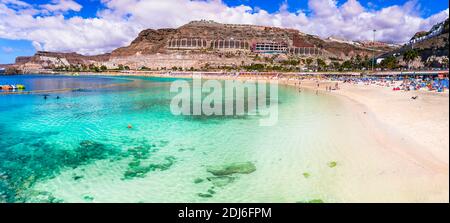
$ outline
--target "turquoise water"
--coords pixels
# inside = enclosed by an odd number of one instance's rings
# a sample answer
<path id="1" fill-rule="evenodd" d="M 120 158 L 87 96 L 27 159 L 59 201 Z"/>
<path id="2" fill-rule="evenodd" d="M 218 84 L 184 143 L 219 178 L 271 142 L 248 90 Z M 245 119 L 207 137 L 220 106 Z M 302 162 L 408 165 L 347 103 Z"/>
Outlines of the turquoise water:
<path id="1" fill-rule="evenodd" d="M 313 201 L 338 202 L 347 200 L 356 194 L 351 187 L 339 186 L 339 179 L 347 174 L 346 169 L 365 167 L 365 172 L 370 172 L 374 155 L 359 150 L 370 147 L 373 141 L 359 126 L 346 127 L 356 119 L 340 102 L 332 97 L 305 91 L 299 93 L 294 87 L 279 87 L 279 122 L 273 127 L 260 127 L 258 116 L 235 117 L 231 116 L 175 116 L 171 114 L 169 104 L 175 94 L 169 92 L 170 83 L 175 79 L 153 78 L 108 77 L 20 76 L 10 77 L 0 77 L 0 82 L 24 84 L 31 90 L 77 88 L 71 91 L 48 93 L 47 99 L 41 94 L 0 95 L 0 201 L 7 202 L 304 202 Z M 228 173 L 214 174 L 211 169 L 235 170 Z M 357 183 L 365 183 L 363 179 Z"/>

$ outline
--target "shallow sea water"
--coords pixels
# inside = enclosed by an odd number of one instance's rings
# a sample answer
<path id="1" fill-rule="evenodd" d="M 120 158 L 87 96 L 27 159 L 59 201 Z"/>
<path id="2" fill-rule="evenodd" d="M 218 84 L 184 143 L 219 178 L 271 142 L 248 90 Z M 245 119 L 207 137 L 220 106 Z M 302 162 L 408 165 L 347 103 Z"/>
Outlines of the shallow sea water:
<path id="1" fill-rule="evenodd" d="M 175 79 L 117 77 L 16 76 L 12 77 L 0 77 L 0 84 L 23 83 L 31 90 L 77 88 L 73 91 L 50 93 L 45 101 L 42 94 L 10 95 L 0 95 L 0 201 L 7 202 L 333 202 L 360 201 L 395 198 L 404 199 L 396 192 L 404 185 L 400 183 L 389 186 L 380 186 L 386 178 L 378 176 L 394 162 L 388 157 L 377 159 L 380 155 L 374 152 L 378 144 L 359 122 L 357 117 L 339 100 L 331 96 L 305 91 L 299 92 L 293 87 L 279 87 L 279 122 L 273 127 L 260 127 L 258 116 L 235 117 L 231 116 L 176 116 L 171 114 L 169 104 L 175 94 L 169 92 L 170 84 Z M 211 173 L 210 168 L 223 168 L 240 164 L 257 168 L 247 173 L 229 173 L 219 176 Z M 367 185 L 375 176 L 378 183 Z M 117 86 L 100 87 L 113 84 Z"/>

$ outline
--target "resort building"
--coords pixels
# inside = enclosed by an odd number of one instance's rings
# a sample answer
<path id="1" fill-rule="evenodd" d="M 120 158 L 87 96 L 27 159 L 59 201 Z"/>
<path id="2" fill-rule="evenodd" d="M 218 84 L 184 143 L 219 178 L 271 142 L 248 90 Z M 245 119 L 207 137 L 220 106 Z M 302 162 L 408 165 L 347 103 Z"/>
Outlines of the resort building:
<path id="1" fill-rule="evenodd" d="M 302 42 L 294 38 L 293 44 L 281 41 L 262 40 L 258 41 L 256 40 L 226 39 L 217 39 L 213 40 L 196 37 L 190 38 L 178 38 L 170 39 L 167 43 L 167 48 L 170 50 L 201 50 L 206 49 L 237 52 L 238 51 L 251 51 L 252 53 L 269 54 L 287 54 L 299 56 L 318 56 L 323 55 L 322 51 L 314 45 Z"/>
<path id="2" fill-rule="evenodd" d="M 280 54 L 287 53 L 288 51 L 288 45 L 287 43 L 277 42 L 258 42 L 254 44 L 252 48 L 252 51 L 256 53 L 267 53 Z"/>
<path id="3" fill-rule="evenodd" d="M 207 48 L 207 42 L 205 39 L 195 38 L 184 38 L 182 39 L 173 39 L 169 40 L 168 44 L 168 48 L 171 49 L 202 49 Z"/>
<path id="4" fill-rule="evenodd" d="M 314 47 L 290 47 L 288 51 L 289 51 L 289 54 L 294 55 L 306 56 L 311 55 L 315 56 L 322 55 L 323 55 L 322 51 L 318 48 Z"/>
<path id="5" fill-rule="evenodd" d="M 214 49 L 225 49 L 244 50 L 250 50 L 250 46 L 248 42 L 247 41 L 237 40 L 214 40 L 212 41 L 211 42 L 211 48 Z"/>

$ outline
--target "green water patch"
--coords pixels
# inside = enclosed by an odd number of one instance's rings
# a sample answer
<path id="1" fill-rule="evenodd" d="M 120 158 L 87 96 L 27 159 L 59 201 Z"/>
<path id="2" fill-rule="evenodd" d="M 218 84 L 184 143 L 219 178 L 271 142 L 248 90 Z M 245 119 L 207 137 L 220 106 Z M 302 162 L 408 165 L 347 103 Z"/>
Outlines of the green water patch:
<path id="1" fill-rule="evenodd" d="M 214 196 L 212 194 L 206 193 L 198 193 L 197 195 L 202 198 L 211 198 Z"/>
<path id="2" fill-rule="evenodd" d="M 215 193 L 216 195 L 216 191 L 213 190 L 214 187 L 213 187 L 209 189 L 208 188 L 207 193 L 200 193 L 196 194 L 200 197 L 205 198 L 212 198 Z"/>
<path id="3" fill-rule="evenodd" d="M 311 199 L 313 200 L 302 201 L 296 202 L 299 203 L 323 203 L 325 202 L 321 199 Z"/>
<path id="4" fill-rule="evenodd" d="M 0 202 L 16 203 L 25 202 L 42 202 L 49 203 L 61 201 L 47 192 L 35 191 L 31 188 L 39 181 L 47 180 L 53 178 L 66 169 L 75 169 L 92 163 L 99 160 L 109 160 L 112 162 L 123 159 L 130 159 L 127 170 L 124 174 L 124 178 L 129 179 L 136 177 L 144 177 L 148 172 L 157 171 L 164 171 L 170 168 L 174 163 L 176 159 L 172 156 L 166 156 L 159 162 L 147 163 L 148 159 L 155 153 L 169 144 L 168 140 L 156 140 L 151 143 L 147 140 L 133 139 L 116 144 L 107 144 L 94 140 L 83 140 L 73 144 L 63 145 L 51 142 L 48 136 L 59 134 L 56 132 L 34 133 L 22 132 L 10 132 L 2 131 L 1 136 L 7 138 L 7 142 L 0 140 L 2 147 L 0 151 Z M 81 181 L 85 176 L 81 173 L 74 173 L 71 178 L 75 182 Z M 125 150 L 121 149 L 130 146 L 134 145 L 132 148 Z"/>
<path id="5" fill-rule="evenodd" d="M 142 166 L 141 161 L 133 161 L 128 165 L 128 169 L 125 171 L 124 175 L 123 180 L 127 180 L 135 178 L 141 178 L 145 177 L 149 172 L 160 170 L 158 171 L 164 171 L 169 169 L 175 162 L 176 158 L 172 156 L 166 156 L 163 161 L 159 163 L 152 163 L 148 165 L 143 165 Z"/>
<path id="6" fill-rule="evenodd" d="M 170 106 L 171 100 L 171 98 L 145 98 L 147 99 L 137 100 L 133 101 L 128 107 L 130 109 L 137 112 L 146 112 L 150 110 L 157 109 L 166 109 Z"/>
<path id="7" fill-rule="evenodd" d="M 195 151 L 195 148 L 191 147 L 187 147 L 189 148 L 181 148 L 177 150 L 180 152 L 191 151 Z"/>
<path id="8" fill-rule="evenodd" d="M 80 166 L 89 164 L 97 160 L 106 159 L 115 156 L 120 153 L 119 149 L 104 144 L 96 141 L 88 140 L 81 141 L 73 148 L 60 148 L 62 147 L 49 142 L 45 139 L 49 135 L 45 133 L 38 136 L 38 134 L 30 134 L 36 138 L 32 139 L 28 138 L 21 143 L 13 142 L 11 146 L 0 149 L 0 202 L 6 202 L 10 203 L 17 202 L 56 202 L 60 200 L 44 192 L 36 192 L 31 189 L 37 181 L 52 178 L 67 168 L 75 169 Z M 24 139 L 23 132 L 15 133 L 19 139 Z M 80 180 L 81 176 L 75 176 L 73 180 Z"/>
<path id="9" fill-rule="evenodd" d="M 94 201 L 94 197 L 89 195 L 84 195 L 83 198 L 83 200 L 87 201 L 85 202 L 90 202 Z"/>
<path id="10" fill-rule="evenodd" d="M 256 171 L 256 167 L 253 163 L 249 162 L 242 162 L 238 163 L 234 163 L 220 166 L 211 166 L 207 168 L 207 172 L 208 172 L 216 176 L 226 176 L 234 174 L 249 174 L 255 171 Z"/>
<path id="11" fill-rule="evenodd" d="M 337 166 L 339 164 L 335 161 L 330 161 L 332 162 L 327 163 L 327 166 L 331 168 L 333 168 Z"/>
<path id="12" fill-rule="evenodd" d="M 65 200 L 56 197 L 51 193 L 46 191 L 30 190 L 27 192 L 27 196 L 29 196 L 25 202 L 32 203 L 63 203 L 64 201 Z"/>
<path id="13" fill-rule="evenodd" d="M 78 181 L 84 178 L 85 177 L 81 175 L 77 175 L 75 173 L 72 177 L 72 178 L 74 181 Z"/>
<path id="14" fill-rule="evenodd" d="M 204 182 L 204 179 L 198 178 L 197 177 L 194 181 L 194 184 L 198 184 Z"/>
<path id="15" fill-rule="evenodd" d="M 148 163 L 150 158 L 155 155 L 162 148 L 168 145 L 170 142 L 166 140 L 160 140 L 150 143 L 146 138 L 141 140 L 127 140 L 124 145 L 139 143 L 139 145 L 128 149 L 123 155 L 123 157 L 131 158 L 126 171 L 124 173 L 122 180 L 129 180 L 135 178 L 142 178 L 146 176 L 150 172 L 159 170 L 160 171 L 164 171 L 169 169 L 175 162 L 176 158 L 172 156 L 165 156 L 161 162 L 153 163 Z"/>
<path id="16" fill-rule="evenodd" d="M 149 144 L 144 144 L 128 149 L 127 153 L 123 155 L 125 155 L 125 158 L 129 156 L 133 158 L 132 164 L 133 163 L 139 162 L 139 161 L 144 159 L 148 159 L 150 155 L 152 152 L 156 152 L 158 150 L 155 145 Z"/>
<path id="17" fill-rule="evenodd" d="M 226 176 L 219 176 L 217 177 L 208 177 L 207 180 L 212 183 L 213 186 L 218 187 L 224 187 L 232 183 L 236 180 L 236 177 Z"/>
<path id="18" fill-rule="evenodd" d="M 222 188 L 236 181 L 238 178 L 237 174 L 250 174 L 256 171 L 256 166 L 251 162 L 235 162 L 237 163 L 225 164 L 227 165 L 211 166 L 207 167 L 207 171 L 214 176 L 207 177 L 206 180 L 211 183 L 212 187 L 208 189 L 207 193 L 200 193 L 197 195 L 203 198 L 207 198 L 211 197 L 216 193 L 215 188 Z M 197 184 L 203 182 L 203 179 L 198 178 L 193 182 Z"/>
<path id="19" fill-rule="evenodd" d="M 21 144 L 25 143 L 29 143 L 32 146 L 37 146 L 45 142 L 45 140 L 39 140 L 51 136 L 57 135 L 61 132 L 53 131 L 48 131 L 40 133 L 36 132 L 24 131 L 25 132 L 8 131 L 8 129 L 4 128 L 5 129 L 0 129 L 0 148 L 4 148 L 11 147 Z"/>
<path id="20" fill-rule="evenodd" d="M 203 124 L 213 125 L 214 124 L 219 124 L 224 121 L 231 120 L 248 120 L 252 117 L 249 115 L 203 115 L 205 114 L 200 115 L 196 115 L 190 114 L 192 115 L 183 115 L 183 116 L 187 121 L 191 121 L 200 122 Z M 226 113 L 221 113 L 224 114 Z"/>

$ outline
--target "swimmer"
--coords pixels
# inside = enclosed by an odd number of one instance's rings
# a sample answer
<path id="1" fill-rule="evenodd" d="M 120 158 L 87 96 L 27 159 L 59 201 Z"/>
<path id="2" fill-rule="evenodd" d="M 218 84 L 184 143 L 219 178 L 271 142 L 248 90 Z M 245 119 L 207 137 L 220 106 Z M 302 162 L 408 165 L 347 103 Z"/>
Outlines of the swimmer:
<path id="1" fill-rule="evenodd" d="M 57 95 L 56 99 L 60 99 L 59 95 L 58 97 Z"/>
<path id="2" fill-rule="evenodd" d="M 127 128 L 130 129 L 132 129 L 132 125 L 130 124 L 128 124 Z"/>

